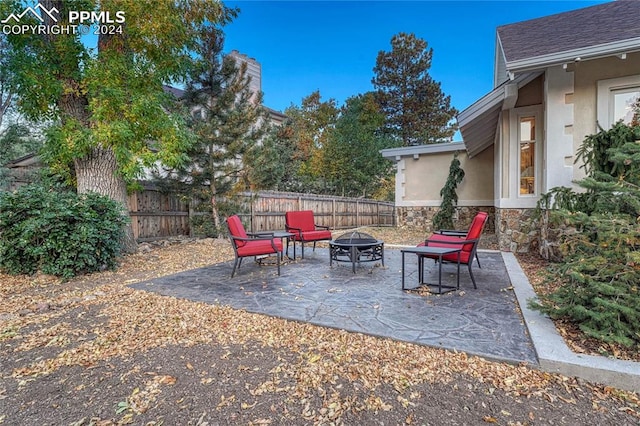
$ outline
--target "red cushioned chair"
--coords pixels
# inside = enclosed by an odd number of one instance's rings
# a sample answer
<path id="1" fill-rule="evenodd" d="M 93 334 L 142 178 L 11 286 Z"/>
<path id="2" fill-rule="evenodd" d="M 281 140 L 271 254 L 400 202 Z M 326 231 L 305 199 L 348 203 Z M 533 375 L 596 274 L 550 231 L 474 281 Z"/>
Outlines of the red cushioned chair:
<path id="1" fill-rule="evenodd" d="M 231 277 L 233 278 L 237 268 L 240 268 L 243 257 L 252 257 L 272 254 L 276 254 L 278 275 L 280 275 L 280 259 L 283 248 L 281 240 L 274 238 L 273 234 L 263 233 L 257 235 L 251 234 L 247 234 L 241 221 L 237 214 L 229 217 L 226 221 L 229 231 L 229 235 L 236 256 Z"/>
<path id="2" fill-rule="evenodd" d="M 300 242 L 302 247 L 302 258 L 304 258 L 304 242 L 313 242 L 313 251 L 317 241 L 327 240 L 332 240 L 331 232 L 327 226 L 316 225 L 313 211 L 309 210 L 304 211 L 291 211 L 285 213 L 285 227 L 287 231 L 294 234 L 287 242 L 287 254 L 289 240 L 293 241 L 294 249 L 294 254 L 293 258 L 295 259 L 296 242 Z"/>
<path id="3" fill-rule="evenodd" d="M 475 289 L 477 289 L 476 282 L 472 272 L 472 266 L 474 257 L 481 268 L 477 252 L 477 248 L 485 225 L 488 219 L 488 214 L 485 212 L 478 212 L 474 218 L 468 230 L 469 231 L 443 230 L 437 231 L 422 243 L 417 246 L 423 246 L 453 248 L 461 247 L 460 258 L 460 264 L 466 264 Z M 443 262 L 449 262 L 458 263 L 458 253 L 453 253 L 442 256 Z M 420 255 L 420 271 L 422 271 L 423 261 L 425 257 L 433 259 L 437 261 L 438 255 Z"/>

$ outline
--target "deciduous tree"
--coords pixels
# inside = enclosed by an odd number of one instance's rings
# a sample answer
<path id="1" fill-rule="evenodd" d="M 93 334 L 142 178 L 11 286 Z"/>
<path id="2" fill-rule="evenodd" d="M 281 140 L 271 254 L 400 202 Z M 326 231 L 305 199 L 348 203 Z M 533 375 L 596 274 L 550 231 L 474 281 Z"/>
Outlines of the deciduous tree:
<path id="1" fill-rule="evenodd" d="M 334 98 L 323 102 L 319 90 L 302 99 L 301 106 L 292 106 L 286 109 L 285 113 L 289 120 L 286 125 L 290 128 L 292 141 L 295 145 L 294 160 L 300 167 L 296 172 L 300 178 L 301 190 L 326 191 L 327 184 L 322 175 L 323 159 L 322 161 L 323 149 L 334 128 L 339 112 Z"/>
<path id="2" fill-rule="evenodd" d="M 336 190 L 336 195 L 372 197 L 379 188 L 384 180 L 390 178 L 393 172 L 393 164 L 382 157 L 379 151 L 393 146 L 393 141 L 383 134 L 384 117 L 375 101 L 373 92 L 355 96 L 346 100 L 345 104 L 341 109 L 333 131 L 323 149 L 323 172 Z"/>
<path id="3" fill-rule="evenodd" d="M 185 78 L 194 60 L 193 50 L 202 34 L 202 28 L 212 24 L 224 24 L 233 18 L 237 12 L 216 1 L 85 0 L 40 0 L 39 5 L 56 14 L 56 19 L 42 12 L 42 23 L 29 13 L 22 16 L 20 24 L 42 25 L 47 30 L 7 35 L 13 53 L 7 58 L 20 98 L 20 111 L 31 119 L 55 119 L 57 123 L 49 134 L 44 157 L 55 170 L 74 176 L 79 194 L 94 191 L 107 196 L 127 206 L 127 184 L 140 177 L 144 166 L 160 161 L 170 165 L 177 165 L 183 160 L 187 142 L 181 123 L 163 108 L 165 97 L 162 84 Z M 114 18 L 121 11 L 125 22 L 95 27 L 100 29 L 96 47 L 89 46 L 80 38 L 80 33 L 66 33 L 53 29 L 71 26 L 69 12 L 78 10 L 106 14 Z M 25 7 L 24 1 L 6 0 L 0 6 L 0 16 L 21 13 Z M 122 243 L 125 252 L 136 249 L 130 226 Z"/>
<path id="4" fill-rule="evenodd" d="M 4 33 L 0 33 L 0 131 L 2 131 L 3 120 L 13 105 L 15 88 L 11 84 L 10 78 L 11 74 L 8 68 L 8 58 L 10 58 L 10 46 Z"/>
<path id="5" fill-rule="evenodd" d="M 435 81 L 429 74 L 434 49 L 428 48 L 427 42 L 412 34 L 400 33 L 391 38 L 391 51 L 380 51 L 377 57 L 372 82 L 376 91 L 376 96 L 387 121 L 387 131 L 394 137 L 400 140 L 404 146 L 408 146 L 450 141 L 456 128 L 450 123 L 457 112 L 450 104 L 450 97 L 443 93 L 440 83 Z"/>

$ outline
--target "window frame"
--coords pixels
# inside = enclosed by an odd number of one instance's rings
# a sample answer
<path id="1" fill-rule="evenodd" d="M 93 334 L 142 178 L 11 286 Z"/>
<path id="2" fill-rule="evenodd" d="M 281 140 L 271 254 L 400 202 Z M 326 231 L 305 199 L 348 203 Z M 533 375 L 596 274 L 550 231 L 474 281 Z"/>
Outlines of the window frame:
<path id="1" fill-rule="evenodd" d="M 513 108 L 511 116 L 510 135 L 512 151 L 510 158 L 511 164 L 515 164 L 515 168 L 510 168 L 510 185 L 512 189 L 510 198 L 523 201 L 528 200 L 537 200 L 540 195 L 542 187 L 543 141 L 543 109 L 541 105 L 536 105 L 527 107 Z M 521 144 L 534 142 L 534 169 L 533 174 L 534 188 L 534 192 L 530 194 L 520 194 L 521 165 Z M 535 121 L 535 140 L 531 141 L 521 142 L 521 120 L 524 118 L 533 118 Z"/>
<path id="2" fill-rule="evenodd" d="M 518 183 L 518 192 L 519 196 L 528 197 L 537 195 L 538 179 L 537 167 L 539 158 L 538 157 L 537 152 L 539 144 L 538 129 L 538 118 L 533 114 L 524 114 L 518 116 L 518 127 L 517 131 L 518 151 L 517 155 L 518 159 L 517 175 Z M 527 176 L 523 177 L 522 150 L 524 145 L 528 145 L 533 148 L 532 157 L 533 155 L 532 166 L 532 176 Z M 532 121 L 533 125 L 533 129 L 529 129 L 530 135 L 533 130 L 533 139 L 523 139 L 522 128 L 523 121 Z M 531 179 L 533 192 L 522 193 L 522 180 L 525 178 Z"/>
<path id="3" fill-rule="evenodd" d="M 640 90 L 640 74 L 617 78 L 600 80 L 597 83 L 597 121 L 599 126 L 606 130 L 611 128 L 615 124 L 613 120 L 614 112 L 614 96 L 616 92 Z"/>

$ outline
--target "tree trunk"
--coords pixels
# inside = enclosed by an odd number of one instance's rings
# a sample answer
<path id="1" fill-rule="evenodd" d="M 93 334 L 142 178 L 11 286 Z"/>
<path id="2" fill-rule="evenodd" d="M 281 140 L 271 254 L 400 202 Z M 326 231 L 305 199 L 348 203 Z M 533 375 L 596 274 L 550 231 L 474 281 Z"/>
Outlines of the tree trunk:
<path id="1" fill-rule="evenodd" d="M 217 238 L 222 238 L 221 225 L 220 217 L 217 202 L 217 190 L 214 182 L 213 181 L 210 183 L 210 187 L 212 195 L 211 201 L 212 207 L 212 217 L 217 234 Z"/>
<path id="2" fill-rule="evenodd" d="M 123 215 L 129 216 L 129 212 L 128 199 L 125 180 L 117 173 L 118 167 L 114 152 L 111 148 L 106 148 L 99 146 L 93 148 L 88 155 L 80 159 L 76 159 L 74 163 L 77 180 L 77 193 L 96 192 L 120 203 L 123 207 Z M 121 241 L 121 248 L 124 253 L 132 253 L 137 250 L 137 246 L 134 236 L 131 224 L 125 225 L 124 234 Z"/>

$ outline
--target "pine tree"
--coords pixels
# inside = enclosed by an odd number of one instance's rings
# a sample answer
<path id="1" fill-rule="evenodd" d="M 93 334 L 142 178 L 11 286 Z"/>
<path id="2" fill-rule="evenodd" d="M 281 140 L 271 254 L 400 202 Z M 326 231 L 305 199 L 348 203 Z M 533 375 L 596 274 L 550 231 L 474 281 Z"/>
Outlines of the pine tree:
<path id="1" fill-rule="evenodd" d="M 249 185 L 252 190 L 267 190 L 295 192 L 300 189 L 296 171 L 300 167 L 294 159 L 296 147 L 292 139 L 292 130 L 286 126 L 273 126 L 268 132 L 262 143 L 252 146 L 245 157 Z"/>
<path id="2" fill-rule="evenodd" d="M 187 84 L 183 101 L 189 112 L 189 126 L 194 135 L 195 141 L 186 153 L 188 160 L 184 163 L 188 166 L 171 170 L 169 176 L 189 197 L 202 200 L 210 206 L 213 229 L 211 233 L 219 236 L 222 227 L 220 206 L 221 198 L 229 194 L 241 184 L 245 173 L 245 164 L 244 157 L 250 148 L 259 142 L 265 133 L 268 123 L 262 104 L 262 93 L 253 93 L 250 89 L 250 78 L 247 73 L 247 66 L 245 62 L 239 63 L 231 56 L 222 54 L 224 39 L 221 29 L 214 27 L 207 27 L 196 52 L 202 58 Z"/>
<path id="3" fill-rule="evenodd" d="M 390 52 L 380 51 L 377 56 L 376 65 L 373 70 L 375 75 L 371 82 L 376 90 L 376 97 L 382 111 L 386 116 L 386 128 L 388 133 L 406 146 L 418 145 L 450 141 L 456 129 L 451 122 L 457 112 L 450 104 L 450 97 L 443 93 L 440 83 L 435 81 L 429 74 L 434 49 L 428 49 L 426 41 L 418 38 L 413 34 L 399 33 L 391 38 L 392 49 Z"/>
<path id="4" fill-rule="evenodd" d="M 462 181 L 465 175 L 464 171 L 460 166 L 460 162 L 458 158 L 458 153 L 456 152 L 450 164 L 449 174 L 444 186 L 440 191 L 440 195 L 442 198 L 440 209 L 433 218 L 433 229 L 454 229 L 453 219 L 458 200 L 458 197 L 456 191 L 457 187 Z"/>

